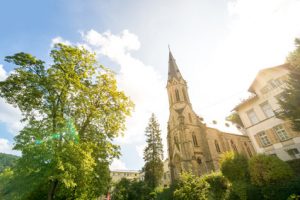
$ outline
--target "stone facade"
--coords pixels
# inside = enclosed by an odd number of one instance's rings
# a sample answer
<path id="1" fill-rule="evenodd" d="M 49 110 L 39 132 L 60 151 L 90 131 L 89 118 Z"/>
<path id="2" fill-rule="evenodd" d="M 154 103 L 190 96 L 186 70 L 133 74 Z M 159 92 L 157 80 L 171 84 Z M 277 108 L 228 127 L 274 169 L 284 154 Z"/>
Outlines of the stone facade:
<path id="1" fill-rule="evenodd" d="M 219 169 L 219 158 L 221 153 L 227 151 L 235 151 L 250 157 L 255 153 L 250 140 L 247 136 L 222 132 L 216 129 L 207 127 L 193 110 L 189 97 L 187 87 L 187 82 L 184 80 L 174 59 L 171 52 L 169 52 L 169 71 L 168 76 L 167 89 L 169 100 L 169 107 L 170 113 L 168 123 L 168 130 L 167 139 L 168 143 L 169 163 L 171 179 L 173 181 L 178 178 L 180 173 L 184 171 L 189 171 L 199 176 Z"/>
<path id="2" fill-rule="evenodd" d="M 251 140 L 255 149 L 259 153 L 263 153 L 276 156 L 285 161 L 288 160 L 300 158 L 300 132 L 296 132 L 292 130 L 289 122 L 279 119 L 275 116 L 275 112 L 281 109 L 277 99 L 280 99 L 286 82 L 288 78 L 289 68 L 287 64 L 264 69 L 259 72 L 248 90 L 253 95 L 244 101 L 234 108 L 234 109 L 240 117 L 243 123 L 243 128 Z"/>

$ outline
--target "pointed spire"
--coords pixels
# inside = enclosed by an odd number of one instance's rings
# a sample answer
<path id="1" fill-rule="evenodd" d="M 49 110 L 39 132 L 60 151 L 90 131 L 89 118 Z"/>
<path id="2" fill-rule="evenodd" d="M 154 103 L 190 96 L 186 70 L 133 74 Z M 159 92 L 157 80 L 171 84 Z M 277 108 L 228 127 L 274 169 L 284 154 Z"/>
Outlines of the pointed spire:
<path id="1" fill-rule="evenodd" d="M 173 77 L 178 79 L 182 79 L 182 76 L 179 70 L 175 60 L 171 52 L 170 47 L 168 44 L 169 52 L 169 67 L 168 76 L 168 80 L 171 80 Z"/>

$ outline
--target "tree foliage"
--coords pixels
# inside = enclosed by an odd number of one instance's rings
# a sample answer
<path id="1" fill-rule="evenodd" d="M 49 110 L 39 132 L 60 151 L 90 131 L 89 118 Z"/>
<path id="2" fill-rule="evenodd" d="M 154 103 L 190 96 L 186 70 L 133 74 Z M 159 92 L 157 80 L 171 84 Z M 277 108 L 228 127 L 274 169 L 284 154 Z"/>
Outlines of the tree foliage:
<path id="1" fill-rule="evenodd" d="M 251 179 L 252 183 L 259 186 L 277 183 L 279 182 L 283 182 L 288 180 L 292 178 L 293 173 L 289 165 L 278 158 L 273 156 L 259 155 L 257 155 L 252 158 L 249 163 L 249 167 Z"/>
<path id="2" fill-rule="evenodd" d="M 29 54 L 21 53 L 6 57 L 6 61 L 16 65 L 14 72 L 4 81 L 0 82 L 0 95 L 9 103 L 19 108 L 23 115 L 23 120 L 27 124 L 15 139 L 16 143 L 14 149 L 22 151 L 22 157 L 18 160 L 15 171 L 14 183 L 19 197 L 23 199 L 34 193 L 47 193 L 46 198 L 51 199 L 58 198 L 93 199 L 106 191 L 110 179 L 108 167 L 111 159 L 119 155 L 118 147 L 112 143 L 112 139 L 120 134 L 124 129 L 125 118 L 130 114 L 133 104 L 124 93 L 118 90 L 114 74 L 97 63 L 95 55 L 82 48 L 56 44 L 50 54 L 52 61 L 49 65 Z"/>
<path id="3" fill-rule="evenodd" d="M 148 126 L 147 126 L 145 131 L 146 135 L 146 139 L 147 145 L 144 151 L 144 156 L 145 164 L 144 168 L 145 176 L 145 182 L 153 189 L 159 185 L 163 175 L 163 164 L 162 160 L 163 156 L 163 148 L 161 136 L 161 131 L 159 127 L 159 123 L 158 123 L 154 114 L 152 114 L 151 118 L 150 118 Z"/>
<path id="4" fill-rule="evenodd" d="M 112 194 L 112 200 L 146 200 L 151 199 L 150 196 L 151 189 L 146 185 L 144 181 L 142 181 L 132 180 L 132 181 L 125 178 L 122 178 L 114 187 Z"/>
<path id="5" fill-rule="evenodd" d="M 226 199 L 229 192 L 230 184 L 230 182 L 219 172 L 214 172 L 210 174 L 204 176 L 203 179 L 205 181 L 209 184 L 209 188 L 208 199 L 212 200 L 221 199 Z"/>
<path id="6" fill-rule="evenodd" d="M 232 188 L 233 192 L 237 194 L 241 200 L 248 198 L 247 197 L 247 187 L 249 183 L 249 179 L 248 162 L 247 158 L 243 155 L 234 153 L 235 152 L 227 152 L 222 155 L 220 163 L 221 165 L 221 171 L 224 176 L 232 183 Z"/>
<path id="7" fill-rule="evenodd" d="M 175 191 L 174 192 L 174 199 L 177 200 L 204 200 L 208 199 L 209 188 L 209 184 L 201 178 L 194 175 L 193 174 L 185 172 L 181 174 L 178 185 Z"/>
<path id="8" fill-rule="evenodd" d="M 279 103 L 283 111 L 279 113 L 279 117 L 290 120 L 292 124 L 293 129 L 296 131 L 300 131 L 300 39 L 295 39 L 296 49 L 292 52 L 290 54 L 287 59 L 287 62 L 289 65 L 290 70 L 289 75 L 289 79 L 283 93 L 283 98 L 279 99 Z"/>
<path id="9" fill-rule="evenodd" d="M 230 122 L 239 126 L 240 127 L 244 127 L 244 125 L 238 113 L 236 112 L 231 113 L 228 117 L 227 115 L 226 120 Z"/>
<path id="10" fill-rule="evenodd" d="M 7 168 L 12 168 L 14 166 L 16 162 L 19 157 L 18 156 L 2 153 L 0 153 L 0 173 L 4 171 L 6 167 Z"/>
<path id="11" fill-rule="evenodd" d="M 229 151 L 231 152 L 225 152 L 222 156 L 220 161 L 221 169 L 222 174 L 231 181 L 248 181 L 249 179 L 248 162 L 247 158 L 243 155 L 234 153 L 235 152 Z"/>

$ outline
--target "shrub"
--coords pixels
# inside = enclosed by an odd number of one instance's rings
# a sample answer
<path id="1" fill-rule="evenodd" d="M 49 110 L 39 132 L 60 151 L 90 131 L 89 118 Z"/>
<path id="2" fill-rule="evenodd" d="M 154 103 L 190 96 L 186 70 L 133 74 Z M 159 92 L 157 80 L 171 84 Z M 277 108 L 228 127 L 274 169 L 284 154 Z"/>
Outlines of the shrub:
<path id="1" fill-rule="evenodd" d="M 204 200 L 208 199 L 209 185 L 208 183 L 199 177 L 195 176 L 190 173 L 183 173 L 180 177 L 179 183 L 174 193 L 174 199 L 177 200 Z"/>
<path id="2" fill-rule="evenodd" d="M 257 155 L 253 157 L 252 157 L 250 161 L 249 166 L 251 181 L 254 184 L 260 186 L 271 184 L 274 184 L 279 182 L 283 182 L 288 180 L 292 177 L 293 173 L 291 169 L 288 164 L 278 158 L 273 156 L 261 155 Z"/>
<path id="3" fill-rule="evenodd" d="M 228 180 L 232 182 L 235 181 L 246 181 L 246 183 L 249 179 L 248 162 L 247 158 L 243 155 L 234 153 L 235 152 L 224 152 L 226 153 L 222 154 L 220 162 L 221 167 L 221 171 L 222 173 Z"/>
<path id="4" fill-rule="evenodd" d="M 216 173 L 212 173 L 207 175 L 203 177 L 203 180 L 207 182 L 209 185 L 209 199 L 214 199 L 212 200 L 219 199 L 226 199 L 227 196 L 229 192 L 230 182 L 219 172 Z"/>

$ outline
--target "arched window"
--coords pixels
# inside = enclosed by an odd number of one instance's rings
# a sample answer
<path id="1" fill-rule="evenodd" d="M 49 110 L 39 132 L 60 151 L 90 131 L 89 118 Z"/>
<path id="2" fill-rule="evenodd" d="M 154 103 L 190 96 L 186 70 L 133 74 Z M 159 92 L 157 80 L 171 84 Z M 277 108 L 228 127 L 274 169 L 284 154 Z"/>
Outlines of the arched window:
<path id="1" fill-rule="evenodd" d="M 170 92 L 170 97 L 171 105 L 173 102 L 173 98 L 171 93 Z"/>
<path id="2" fill-rule="evenodd" d="M 185 101 L 187 101 L 187 99 L 186 94 L 184 89 L 182 89 L 183 96 Z"/>
<path id="3" fill-rule="evenodd" d="M 180 151 L 180 146 L 179 145 L 177 136 L 174 136 L 174 141 L 176 146 L 179 151 Z"/>
<path id="4" fill-rule="evenodd" d="M 247 150 L 249 157 L 252 157 L 252 153 L 249 147 L 245 141 L 244 144 Z"/>
<path id="5" fill-rule="evenodd" d="M 218 153 L 221 153 L 221 151 L 217 140 L 215 140 L 215 146 Z"/>
<path id="6" fill-rule="evenodd" d="M 236 145 L 235 144 L 231 139 L 230 142 L 231 140 L 231 145 L 234 151 L 238 152 L 237 149 Z"/>
<path id="7" fill-rule="evenodd" d="M 180 101 L 180 98 L 179 93 L 177 89 L 175 89 L 176 101 Z"/>
<path id="8" fill-rule="evenodd" d="M 192 118 L 190 113 L 188 113 L 188 115 L 190 123 L 192 123 Z"/>
<path id="9" fill-rule="evenodd" d="M 193 142 L 194 146 L 198 146 L 198 144 L 196 136 L 193 134 L 192 133 Z"/>

